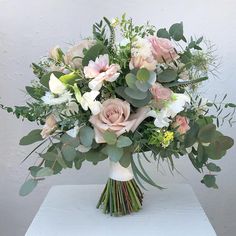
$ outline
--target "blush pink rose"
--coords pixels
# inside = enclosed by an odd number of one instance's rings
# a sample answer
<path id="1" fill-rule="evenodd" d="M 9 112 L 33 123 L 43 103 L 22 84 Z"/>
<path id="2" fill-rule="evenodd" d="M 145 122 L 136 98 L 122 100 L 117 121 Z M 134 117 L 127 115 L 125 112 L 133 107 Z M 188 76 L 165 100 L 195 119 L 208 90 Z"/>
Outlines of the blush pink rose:
<path id="1" fill-rule="evenodd" d="M 106 143 L 103 137 L 103 133 L 107 130 L 115 132 L 117 137 L 123 134 L 123 133 L 131 131 L 134 132 L 142 121 L 147 117 L 147 114 L 150 109 L 145 107 L 138 109 L 136 113 L 130 115 L 130 104 L 117 98 L 113 99 L 109 99 L 103 102 L 101 110 L 99 114 L 91 116 L 90 121 L 94 128 L 95 132 L 95 139 L 97 143 Z"/>
<path id="2" fill-rule="evenodd" d="M 158 101 L 161 100 L 168 100 L 170 99 L 172 94 L 172 90 L 171 90 L 168 88 L 163 87 L 161 84 L 157 83 L 155 83 L 150 89 L 150 91 L 153 96 L 154 100 Z"/>
<path id="3" fill-rule="evenodd" d="M 180 134 L 185 134 L 190 128 L 189 123 L 189 119 L 187 117 L 183 116 L 177 115 L 175 119 L 175 122 L 173 123 L 173 127 L 178 127 L 177 130 Z"/>
<path id="4" fill-rule="evenodd" d="M 152 46 L 152 52 L 154 57 L 157 61 L 158 63 L 162 63 L 166 62 L 168 63 L 178 58 L 179 57 L 175 50 L 175 49 L 170 40 L 165 38 L 159 38 L 155 36 L 153 36 L 149 38 L 149 40 Z"/>

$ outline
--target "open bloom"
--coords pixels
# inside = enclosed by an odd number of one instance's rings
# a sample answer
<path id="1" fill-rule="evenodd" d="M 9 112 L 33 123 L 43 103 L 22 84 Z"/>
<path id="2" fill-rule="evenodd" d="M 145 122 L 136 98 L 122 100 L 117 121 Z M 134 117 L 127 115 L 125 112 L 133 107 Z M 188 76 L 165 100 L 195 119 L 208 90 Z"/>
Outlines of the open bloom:
<path id="1" fill-rule="evenodd" d="M 149 108 L 145 107 L 138 109 L 136 113 L 130 115 L 130 104 L 125 101 L 115 98 L 117 99 L 109 99 L 104 102 L 101 109 L 100 113 L 96 115 L 91 116 L 90 121 L 94 127 L 95 133 L 95 139 L 97 143 L 106 143 L 103 137 L 103 133 L 107 130 L 115 132 L 117 136 L 119 136 L 124 133 L 130 131 L 134 132 L 139 125 L 147 116 Z"/>
<path id="2" fill-rule="evenodd" d="M 153 97 L 156 101 L 163 100 L 170 100 L 170 99 L 172 95 L 172 90 L 171 90 L 168 88 L 163 87 L 161 84 L 157 83 L 156 83 L 151 87 L 150 91 L 153 96 Z"/>
<path id="3" fill-rule="evenodd" d="M 82 40 L 79 44 L 72 46 L 66 53 L 64 57 L 64 60 L 66 64 L 71 66 L 72 68 L 77 69 L 81 67 L 82 65 L 82 60 L 84 56 L 84 49 L 88 49 L 92 47 L 95 43 L 97 41 L 93 40 Z"/>
<path id="4" fill-rule="evenodd" d="M 158 63 L 162 63 L 166 62 L 168 63 L 178 58 L 179 57 L 175 50 L 175 49 L 170 40 L 165 38 L 159 38 L 155 36 L 153 36 L 149 38 L 149 40 L 152 46 L 152 52 L 154 57 L 157 61 Z"/>
<path id="5" fill-rule="evenodd" d="M 46 138 L 50 136 L 49 135 L 55 131 L 57 127 L 57 122 L 55 116 L 52 114 L 50 114 L 46 119 L 45 124 L 40 134 L 41 134 L 42 138 Z"/>
<path id="6" fill-rule="evenodd" d="M 175 122 L 173 123 L 173 127 L 178 127 L 177 130 L 180 134 L 185 134 L 190 128 L 189 123 L 189 119 L 187 117 L 178 115 L 175 118 Z"/>
<path id="7" fill-rule="evenodd" d="M 106 55 L 101 55 L 97 57 L 95 61 L 90 60 L 88 66 L 84 67 L 84 73 L 86 78 L 92 78 L 92 79 L 89 83 L 89 88 L 92 90 L 99 90 L 102 86 L 104 81 L 114 82 L 118 77 L 121 74 L 117 72 L 120 70 L 120 66 L 117 64 L 113 64 L 109 65 L 109 59 L 108 54 L 104 54 Z"/>
<path id="8" fill-rule="evenodd" d="M 130 69 L 139 68 L 145 68 L 151 71 L 154 71 L 156 67 L 156 61 L 153 56 L 151 44 L 148 39 L 140 38 L 142 37 L 137 37 L 135 41 L 132 44 L 131 55 L 131 59 L 129 65 Z"/>
<path id="9" fill-rule="evenodd" d="M 164 127 L 168 127 L 171 120 L 170 118 L 174 118 L 179 112 L 183 111 L 186 104 L 186 103 L 190 103 L 190 97 L 185 94 L 172 93 L 174 94 L 174 98 L 173 101 L 171 101 L 163 108 L 159 110 L 152 110 L 147 114 L 150 116 L 154 118 L 156 118 L 155 119 L 154 123 L 156 127 L 162 128 Z"/>

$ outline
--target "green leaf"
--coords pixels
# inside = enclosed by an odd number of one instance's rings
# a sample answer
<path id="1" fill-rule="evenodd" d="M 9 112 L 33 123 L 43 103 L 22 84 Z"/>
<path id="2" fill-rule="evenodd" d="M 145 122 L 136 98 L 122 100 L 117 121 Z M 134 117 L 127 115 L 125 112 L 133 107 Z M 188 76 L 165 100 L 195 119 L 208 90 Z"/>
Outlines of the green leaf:
<path id="1" fill-rule="evenodd" d="M 122 157 L 124 153 L 123 148 L 119 148 L 114 145 L 108 145 L 104 148 L 106 149 L 104 150 L 110 159 L 111 160 L 114 162 L 118 162 Z"/>
<path id="2" fill-rule="evenodd" d="M 52 174 L 54 173 L 52 169 L 48 167 L 43 167 L 45 168 L 42 168 L 37 172 L 36 177 L 42 177 L 54 175 Z"/>
<path id="3" fill-rule="evenodd" d="M 147 96 L 147 92 L 143 92 L 138 90 L 130 89 L 132 88 L 127 87 L 124 91 L 126 95 L 132 98 L 132 99 L 141 100 L 145 99 Z"/>
<path id="4" fill-rule="evenodd" d="M 198 140 L 199 138 L 200 142 L 205 143 L 209 143 L 214 138 L 216 130 L 216 126 L 213 124 L 208 124 L 200 128 L 198 135 Z"/>
<path id="5" fill-rule="evenodd" d="M 101 161 L 105 160 L 107 157 L 107 155 L 106 155 L 102 152 L 94 150 L 92 150 L 90 151 L 85 154 L 84 155 L 86 160 L 95 164 L 96 164 Z"/>
<path id="6" fill-rule="evenodd" d="M 143 81 L 144 82 L 148 81 L 148 80 L 150 76 L 150 73 L 146 68 L 142 68 L 138 70 L 137 74 L 137 78 L 139 81 Z"/>
<path id="7" fill-rule="evenodd" d="M 31 166 L 29 169 L 31 176 L 36 177 L 38 171 L 44 167 L 36 166 Z"/>
<path id="8" fill-rule="evenodd" d="M 191 147 L 197 140 L 197 136 L 199 131 L 199 127 L 197 123 L 192 123 L 194 124 L 190 124 L 190 131 L 189 129 L 185 135 L 184 142 L 186 148 Z"/>
<path id="9" fill-rule="evenodd" d="M 116 146 L 120 148 L 127 147 L 131 145 L 132 143 L 131 139 L 128 137 L 122 135 L 118 138 L 117 143 L 117 145 Z"/>
<path id="10" fill-rule="evenodd" d="M 25 88 L 28 94 L 33 98 L 37 100 L 41 99 L 42 96 L 44 96 L 45 92 L 44 90 L 40 90 L 36 88 L 28 86 L 25 87 Z"/>
<path id="11" fill-rule="evenodd" d="M 139 80 L 136 80 L 135 84 L 136 88 L 137 91 L 137 89 L 141 91 L 141 92 L 145 92 L 144 93 L 148 91 L 149 88 L 151 88 L 151 85 L 147 82 L 149 81 L 144 82 Z"/>
<path id="12" fill-rule="evenodd" d="M 20 196 L 25 196 L 32 192 L 35 187 L 37 186 L 38 180 L 34 179 L 28 179 L 21 187 L 19 192 Z"/>
<path id="13" fill-rule="evenodd" d="M 38 129 L 34 130 L 33 130 L 28 134 L 22 138 L 21 139 L 19 144 L 22 145 L 27 145 L 43 140 L 43 139 L 40 133 L 41 133 L 42 130 Z"/>
<path id="14" fill-rule="evenodd" d="M 148 90 L 147 94 L 147 97 L 145 99 L 141 100 L 134 99 L 130 97 L 124 92 L 125 88 L 125 87 L 120 86 L 122 87 L 117 87 L 115 90 L 116 93 L 124 99 L 135 107 L 142 107 L 148 104 L 152 98 L 152 96 L 150 92 Z"/>
<path id="15" fill-rule="evenodd" d="M 162 83 L 166 83 L 174 81 L 177 79 L 177 72 L 172 69 L 167 69 L 165 70 L 161 73 L 158 75 L 157 80 Z"/>
<path id="16" fill-rule="evenodd" d="M 112 145 L 114 145 L 116 143 L 117 139 L 117 135 L 112 131 L 106 130 L 103 135 L 103 137 L 107 144 Z"/>
<path id="17" fill-rule="evenodd" d="M 65 133 L 60 137 L 60 141 L 64 144 L 69 145 L 74 147 L 78 147 L 80 143 L 79 140 L 79 139 L 77 136 L 76 138 L 72 137 L 66 133 Z"/>
<path id="18" fill-rule="evenodd" d="M 206 166 L 209 171 L 216 172 L 220 172 L 221 170 L 221 168 L 214 163 L 208 163 Z"/>
<path id="19" fill-rule="evenodd" d="M 134 89 L 136 89 L 135 83 L 136 81 L 137 80 L 135 75 L 131 73 L 128 73 L 125 77 L 126 82 L 129 88 Z"/>
<path id="20" fill-rule="evenodd" d="M 80 128 L 79 133 L 79 137 L 81 142 L 84 146 L 89 147 L 92 145 L 94 137 L 95 137 L 94 131 L 91 127 L 87 126 L 83 126 L 85 127 Z"/>
<path id="21" fill-rule="evenodd" d="M 39 154 L 41 158 L 45 159 L 43 160 L 55 161 L 58 157 L 58 155 L 56 153 L 52 152 L 47 152 L 43 154 Z"/>
<path id="22" fill-rule="evenodd" d="M 184 39 L 183 32 L 183 24 L 182 22 L 180 23 L 176 23 L 171 26 L 169 30 L 169 33 L 174 40 L 179 41 L 182 39 Z"/>
<path id="23" fill-rule="evenodd" d="M 218 186 L 216 184 L 216 179 L 214 175 L 205 175 L 203 178 L 203 180 L 201 182 L 205 184 L 207 187 L 212 188 L 210 187 L 214 188 L 218 188 Z"/>
<path id="24" fill-rule="evenodd" d="M 221 144 L 221 146 L 225 149 L 223 150 L 227 150 L 231 148 L 234 144 L 234 140 L 230 137 L 222 135 L 218 137 L 218 139 Z"/>
<path id="25" fill-rule="evenodd" d="M 120 165 L 124 167 L 125 168 L 127 168 L 131 163 L 132 153 L 127 151 L 125 152 L 124 153 L 122 157 L 119 161 Z"/>
<path id="26" fill-rule="evenodd" d="M 82 64 L 83 66 L 87 66 L 90 60 L 95 61 L 95 60 L 99 55 L 103 55 L 107 53 L 107 50 L 105 46 L 101 43 L 98 43 L 96 44 L 89 49 L 87 51 L 84 56 L 83 61 L 82 59 Z"/>
<path id="27" fill-rule="evenodd" d="M 157 37 L 161 38 L 165 38 L 170 39 L 170 35 L 169 32 L 165 29 L 167 28 L 162 28 L 158 30 L 157 33 Z"/>
<path id="28" fill-rule="evenodd" d="M 74 85 L 74 84 L 76 80 L 77 79 L 79 78 L 78 74 L 74 73 L 76 72 L 71 72 L 71 73 L 63 75 L 59 77 L 59 80 L 65 84 L 67 84 Z"/>
<path id="29" fill-rule="evenodd" d="M 65 157 L 65 160 L 70 162 L 73 161 L 76 155 L 76 151 L 75 148 L 69 145 L 63 145 L 62 147 L 62 151 L 61 149 L 64 159 Z"/>

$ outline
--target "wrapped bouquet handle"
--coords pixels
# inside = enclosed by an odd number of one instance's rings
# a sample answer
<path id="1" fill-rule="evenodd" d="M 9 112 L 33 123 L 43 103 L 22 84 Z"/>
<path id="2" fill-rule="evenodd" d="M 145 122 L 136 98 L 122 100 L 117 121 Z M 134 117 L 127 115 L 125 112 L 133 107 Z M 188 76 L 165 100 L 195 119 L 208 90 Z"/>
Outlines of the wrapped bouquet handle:
<path id="1" fill-rule="evenodd" d="M 104 189 L 97 205 L 97 208 L 101 207 L 103 210 L 103 212 L 111 215 L 118 216 L 129 214 L 133 212 L 136 212 L 140 210 L 142 206 L 143 194 L 139 187 L 134 179 L 134 177 L 131 165 L 126 168 L 122 166 L 118 163 L 111 161 L 110 160 L 109 178 Z"/>

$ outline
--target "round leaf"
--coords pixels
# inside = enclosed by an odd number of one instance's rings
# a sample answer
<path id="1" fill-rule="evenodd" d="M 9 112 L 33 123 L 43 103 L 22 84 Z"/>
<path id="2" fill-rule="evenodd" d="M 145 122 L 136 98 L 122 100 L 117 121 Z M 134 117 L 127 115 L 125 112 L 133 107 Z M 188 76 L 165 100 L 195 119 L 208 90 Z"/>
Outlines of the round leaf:
<path id="1" fill-rule="evenodd" d="M 165 83 L 175 81 L 177 78 L 177 72 L 172 69 L 168 69 L 164 70 L 162 73 L 161 72 L 158 76 L 157 80 L 162 83 Z"/>
<path id="2" fill-rule="evenodd" d="M 211 142 L 215 135 L 216 130 L 216 126 L 213 124 L 208 124 L 204 126 L 199 130 L 198 137 L 200 141 L 200 142 L 204 143 L 208 143 Z"/>
<path id="3" fill-rule="evenodd" d="M 36 177 L 40 177 L 49 176 L 53 175 L 53 170 L 52 169 L 48 167 L 43 167 L 45 168 L 42 168 L 37 172 Z"/>
<path id="4" fill-rule="evenodd" d="M 128 137 L 122 135 L 122 136 L 119 137 L 117 141 L 117 147 L 122 148 L 123 147 L 127 147 L 131 145 L 132 143 L 131 139 Z"/>
<path id="5" fill-rule="evenodd" d="M 117 137 L 115 133 L 111 131 L 108 131 L 108 130 L 104 132 L 103 137 L 107 144 L 108 143 L 110 145 L 114 145 L 116 143 L 117 139 Z"/>
<path id="6" fill-rule="evenodd" d="M 65 160 L 71 162 L 69 161 L 73 161 L 76 155 L 76 151 L 75 148 L 71 147 L 73 146 L 67 145 L 63 145 L 62 150 L 63 158 L 64 156 Z"/>
<path id="7" fill-rule="evenodd" d="M 144 82 L 148 81 L 150 74 L 150 73 L 146 68 L 142 68 L 138 70 L 137 75 L 137 79 L 141 81 L 145 81 Z"/>
<path id="8" fill-rule="evenodd" d="M 85 127 L 80 128 L 79 133 L 79 137 L 81 142 L 84 146 L 89 147 L 92 145 L 94 137 L 95 136 L 94 131 L 91 127 L 87 126 L 83 126 Z"/>
<path id="9" fill-rule="evenodd" d="M 147 96 L 147 92 L 143 92 L 138 90 L 131 89 L 127 87 L 126 89 L 125 87 L 125 94 L 130 97 L 137 100 L 142 100 L 146 98 Z"/>

